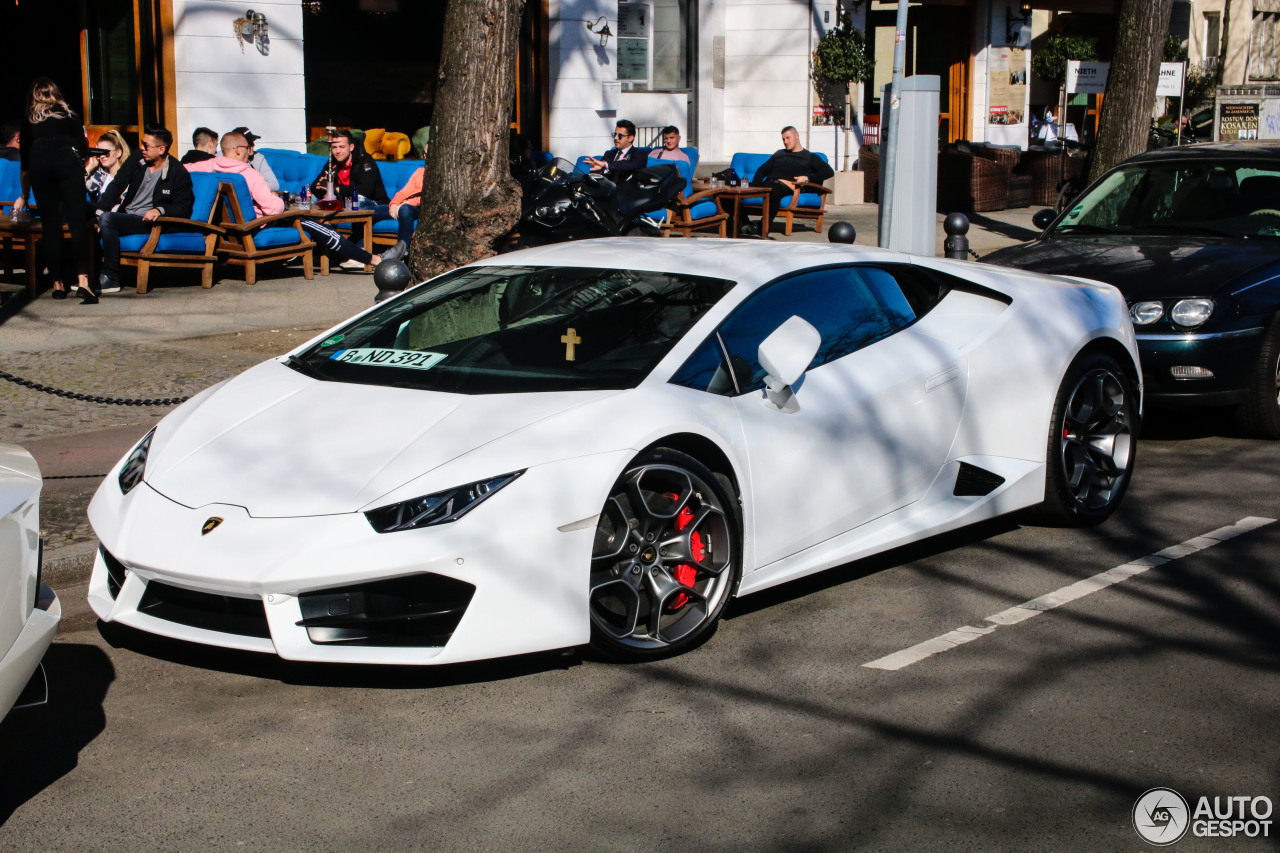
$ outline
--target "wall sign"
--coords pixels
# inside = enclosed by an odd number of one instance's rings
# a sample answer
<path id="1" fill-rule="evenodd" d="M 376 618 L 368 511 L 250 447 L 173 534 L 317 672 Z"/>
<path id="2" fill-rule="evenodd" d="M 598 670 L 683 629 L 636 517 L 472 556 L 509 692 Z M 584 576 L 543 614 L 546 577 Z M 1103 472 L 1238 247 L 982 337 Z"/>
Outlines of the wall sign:
<path id="1" fill-rule="evenodd" d="M 1219 141 L 1258 139 L 1259 117 L 1260 112 L 1258 103 L 1221 103 L 1219 107 Z"/>
<path id="2" fill-rule="evenodd" d="M 1181 62 L 1161 62 L 1156 93 L 1157 97 L 1181 97 L 1183 93 L 1182 89 L 1185 63 Z"/>
<path id="3" fill-rule="evenodd" d="M 1104 94 L 1110 66 L 1110 62 L 1085 62 L 1072 60 L 1068 62 L 1066 89 L 1067 94 L 1081 93 L 1086 94 Z"/>
<path id="4" fill-rule="evenodd" d="M 996 125 L 1017 125 L 1024 123 L 1027 92 L 1026 49 L 1013 47 L 992 47 L 989 60 L 989 108 L 988 123 Z"/>

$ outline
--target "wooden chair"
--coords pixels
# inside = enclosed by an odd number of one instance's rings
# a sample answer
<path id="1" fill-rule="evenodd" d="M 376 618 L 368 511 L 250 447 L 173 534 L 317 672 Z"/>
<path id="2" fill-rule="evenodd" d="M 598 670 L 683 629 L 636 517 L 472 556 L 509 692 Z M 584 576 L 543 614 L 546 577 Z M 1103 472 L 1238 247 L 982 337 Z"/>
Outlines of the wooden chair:
<path id="1" fill-rule="evenodd" d="M 728 216 L 721 207 L 716 190 L 710 190 L 695 194 L 692 190 L 693 164 L 680 161 L 664 161 L 650 157 L 650 165 L 663 164 L 674 165 L 685 180 L 685 188 L 678 197 L 674 206 L 667 210 L 665 219 L 662 223 L 663 237 L 669 237 L 677 234 L 689 238 L 693 231 L 717 228 L 719 237 L 725 238 Z"/>
<path id="2" fill-rule="evenodd" d="M 212 221 L 219 193 L 219 175 L 212 173 L 195 173 L 191 175 L 195 197 L 192 218 L 160 217 L 153 221 L 150 233 L 121 236 L 121 265 L 137 267 L 137 293 L 144 294 L 148 291 L 150 270 L 154 267 L 197 269 L 201 270 L 201 286 L 207 289 L 213 287 L 213 267 L 217 260 L 215 250 L 218 237 L 226 232 Z"/>
<path id="3" fill-rule="evenodd" d="M 217 249 L 227 264 L 243 267 L 245 284 L 256 284 L 257 264 L 300 256 L 303 261 L 304 279 L 312 280 L 314 273 L 313 251 L 315 244 L 301 227 L 300 220 L 307 214 L 298 210 L 290 210 L 270 216 L 256 217 L 249 188 L 243 177 L 236 174 L 207 173 L 220 179 L 219 192 L 222 199 L 220 224 L 223 230 Z"/>
<path id="4" fill-rule="evenodd" d="M 795 188 L 790 198 L 783 198 L 775 215 L 784 218 L 784 232 L 788 237 L 792 234 L 795 218 L 815 220 L 815 231 L 822 234 L 827 197 L 832 192 L 820 183 L 809 183 Z M 734 154 L 731 163 L 731 168 L 741 177 L 750 180 L 771 155 L 738 152 Z M 763 202 L 759 199 L 746 199 L 742 203 L 745 208 L 752 209 L 762 208 Z M 818 157 L 824 162 L 829 161 L 825 154 L 816 151 Z"/>

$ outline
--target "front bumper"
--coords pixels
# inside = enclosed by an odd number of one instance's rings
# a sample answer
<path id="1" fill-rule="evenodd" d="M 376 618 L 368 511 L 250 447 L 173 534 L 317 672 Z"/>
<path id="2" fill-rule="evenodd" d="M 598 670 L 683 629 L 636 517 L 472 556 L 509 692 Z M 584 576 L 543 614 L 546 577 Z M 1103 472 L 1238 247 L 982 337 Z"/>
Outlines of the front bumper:
<path id="1" fill-rule="evenodd" d="M 1137 340 L 1142 369 L 1145 395 L 1153 401 L 1214 405 L 1226 405 L 1241 402 L 1247 394 L 1252 369 L 1256 362 L 1265 330 L 1263 324 L 1225 331 L 1195 334 L 1137 333 Z M 1175 378 L 1170 371 L 1174 366 L 1193 366 L 1206 368 L 1214 373 L 1212 378 L 1196 379 Z"/>
<path id="2" fill-rule="evenodd" d="M 426 529 L 377 534 L 361 513 L 299 518 L 254 518 L 242 507 L 223 504 L 190 509 L 164 497 L 144 482 L 124 497 L 109 477 L 90 505 L 89 518 L 102 544 L 89 582 L 89 603 L 99 618 L 175 639 L 277 655 L 296 661 L 389 664 L 443 664 L 576 646 L 589 641 L 588 576 L 595 517 L 604 495 L 565 485 L 600 482 L 603 491 L 624 459 L 608 454 L 535 467 L 460 520 Z M 350 616 L 349 609 L 372 601 L 397 580 L 421 580 L 427 589 L 474 589 L 469 595 L 453 595 L 440 607 L 457 617 L 426 644 L 370 643 L 325 618 Z M 207 519 L 223 519 L 217 527 L 203 534 Z M 420 601 L 424 608 L 441 602 Z"/>
<path id="3" fill-rule="evenodd" d="M 61 616 L 61 604 L 53 590 L 41 583 L 38 606 L 31 612 L 26 623 L 10 649 L 0 661 L 0 720 L 9 711 L 39 666 L 55 635 Z"/>

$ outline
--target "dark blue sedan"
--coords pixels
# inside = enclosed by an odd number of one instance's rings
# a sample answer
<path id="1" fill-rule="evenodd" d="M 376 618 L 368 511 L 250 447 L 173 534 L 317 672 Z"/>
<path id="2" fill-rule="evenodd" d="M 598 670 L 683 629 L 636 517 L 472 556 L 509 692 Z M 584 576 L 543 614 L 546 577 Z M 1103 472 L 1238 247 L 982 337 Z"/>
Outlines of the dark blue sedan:
<path id="1" fill-rule="evenodd" d="M 1138 340 L 1146 396 L 1150 401 L 1232 406 L 1245 427 L 1255 435 L 1280 439 L 1280 142 L 1207 144 L 1157 150 L 1133 157 L 1108 172 L 1088 188 L 1033 241 L 986 255 L 984 262 L 1048 273 L 1079 276 L 1108 282 L 1121 290 L 1129 305 Z M 1037 225 L 1049 217 L 1037 213 Z"/>

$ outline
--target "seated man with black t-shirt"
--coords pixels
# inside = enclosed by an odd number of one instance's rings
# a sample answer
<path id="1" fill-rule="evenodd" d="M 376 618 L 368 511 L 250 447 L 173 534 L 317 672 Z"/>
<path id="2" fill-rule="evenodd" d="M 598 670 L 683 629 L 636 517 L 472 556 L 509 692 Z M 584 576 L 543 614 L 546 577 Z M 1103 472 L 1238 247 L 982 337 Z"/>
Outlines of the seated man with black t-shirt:
<path id="1" fill-rule="evenodd" d="M 767 187 L 772 190 L 769 202 L 770 222 L 763 225 L 759 232 L 767 236 L 771 226 L 772 218 L 777 215 L 781 203 L 792 195 L 796 187 L 811 183 L 820 183 L 834 176 L 834 170 L 815 154 L 802 147 L 796 127 L 788 126 L 781 131 L 783 148 L 775 152 L 757 171 L 750 182 L 752 186 Z M 743 227 L 744 231 L 753 232 L 752 223 L 746 222 Z"/>

